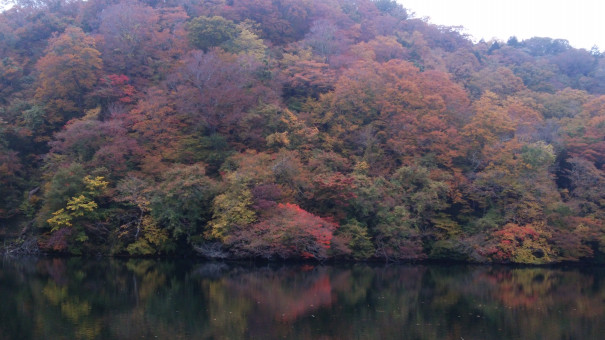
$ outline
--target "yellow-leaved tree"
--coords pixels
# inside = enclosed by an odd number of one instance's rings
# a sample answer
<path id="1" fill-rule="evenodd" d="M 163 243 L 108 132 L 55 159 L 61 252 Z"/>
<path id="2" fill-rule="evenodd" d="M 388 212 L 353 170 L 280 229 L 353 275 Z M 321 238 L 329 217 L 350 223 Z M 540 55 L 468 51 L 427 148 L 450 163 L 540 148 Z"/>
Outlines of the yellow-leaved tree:
<path id="1" fill-rule="evenodd" d="M 98 205 L 94 200 L 107 188 L 108 182 L 104 181 L 104 177 L 100 176 L 93 177 L 89 176 L 84 176 L 83 180 L 85 188 L 80 194 L 72 197 L 68 200 L 66 206 L 52 213 L 53 217 L 49 218 L 47 221 L 51 228 L 51 233 L 56 232 L 63 228 L 71 228 L 76 232 L 75 236 L 75 240 L 79 242 L 84 242 L 89 239 L 83 227 L 82 222 L 95 220 L 99 217 L 96 212 Z"/>

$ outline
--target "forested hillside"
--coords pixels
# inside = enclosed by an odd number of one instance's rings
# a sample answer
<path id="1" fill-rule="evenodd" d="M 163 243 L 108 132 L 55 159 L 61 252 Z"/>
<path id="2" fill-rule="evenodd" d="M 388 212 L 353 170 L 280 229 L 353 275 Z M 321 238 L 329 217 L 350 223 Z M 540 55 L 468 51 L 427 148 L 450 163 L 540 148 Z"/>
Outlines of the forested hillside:
<path id="1" fill-rule="evenodd" d="M 393 0 L 86 0 L 17 0 L 14 7 L 0 15 L 0 236 L 16 250 L 60 254 L 154 256 L 195 254 L 212 258 L 439 260 L 510 263 L 605 262 L 605 57 L 597 50 L 573 49 L 566 40 L 542 38 L 474 43 L 455 28 L 436 26 L 411 16 Z"/>

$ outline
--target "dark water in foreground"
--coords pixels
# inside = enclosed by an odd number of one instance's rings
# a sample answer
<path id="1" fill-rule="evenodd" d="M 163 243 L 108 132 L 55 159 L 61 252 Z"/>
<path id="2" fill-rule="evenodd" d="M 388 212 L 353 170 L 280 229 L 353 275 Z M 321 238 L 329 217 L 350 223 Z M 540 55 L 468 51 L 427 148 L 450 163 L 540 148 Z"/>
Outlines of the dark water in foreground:
<path id="1" fill-rule="evenodd" d="M 49 259 L 0 259 L 0 339 L 282 339 L 601 339 L 605 338 L 605 270 L 601 268 L 517 268 L 480 266 L 406 265 L 370 266 L 363 264 L 337 266 L 323 265 L 234 265 L 218 263 L 194 263 L 185 261 Z"/>

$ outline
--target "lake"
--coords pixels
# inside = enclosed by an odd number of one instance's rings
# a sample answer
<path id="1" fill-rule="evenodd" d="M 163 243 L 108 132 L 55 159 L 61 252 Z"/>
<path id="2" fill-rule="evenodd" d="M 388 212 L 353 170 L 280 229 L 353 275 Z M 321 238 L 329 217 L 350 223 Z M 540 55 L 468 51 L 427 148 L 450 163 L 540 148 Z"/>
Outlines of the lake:
<path id="1" fill-rule="evenodd" d="M 598 267 L 520 268 L 500 266 L 347 264 L 343 265 L 289 264 L 230 264 L 217 262 L 93 259 L 0 258 L 0 340 L 11 339 L 457 339 L 602 339 L 605 335 L 605 269 Z"/>

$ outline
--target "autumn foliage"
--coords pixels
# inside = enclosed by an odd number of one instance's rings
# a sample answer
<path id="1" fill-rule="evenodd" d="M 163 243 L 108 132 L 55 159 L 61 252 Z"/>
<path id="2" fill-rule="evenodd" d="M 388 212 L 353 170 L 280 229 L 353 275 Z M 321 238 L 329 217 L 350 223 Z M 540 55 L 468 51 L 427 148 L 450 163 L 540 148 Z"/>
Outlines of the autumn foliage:
<path id="1" fill-rule="evenodd" d="M 270 217 L 258 223 L 243 227 L 233 233 L 231 237 L 227 239 L 227 243 L 233 246 L 237 255 L 245 257 L 249 256 L 256 257 L 291 259 L 302 258 L 307 259 L 311 258 L 322 260 L 327 258 L 336 225 L 310 213 L 293 204 L 283 204 L 279 203 L 274 209 Z"/>
<path id="2" fill-rule="evenodd" d="M 50 253 L 148 256 L 197 254 L 214 258 L 335 259 L 412 261 L 428 259 L 537 264 L 565 261 L 604 261 L 605 246 L 605 57 L 599 50 L 573 49 L 566 40 L 546 38 L 473 43 L 455 27 L 439 27 L 412 16 L 395 1 L 364 0 L 68 1 L 14 1 L 16 6 L 0 15 L 0 235 L 35 240 L 42 250 Z"/>

